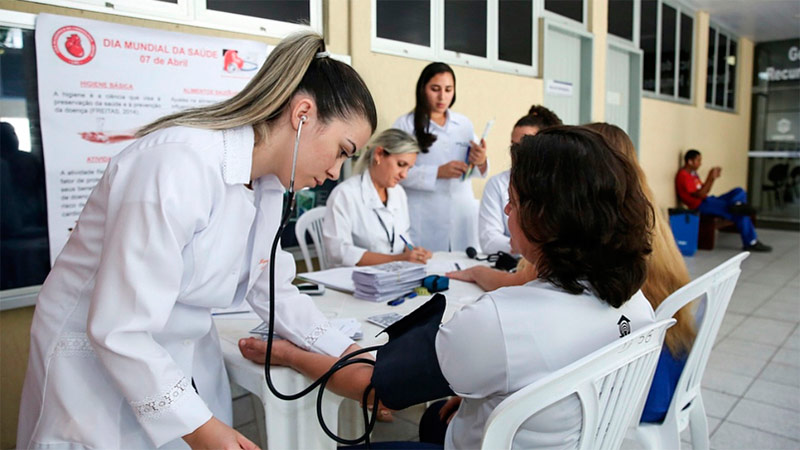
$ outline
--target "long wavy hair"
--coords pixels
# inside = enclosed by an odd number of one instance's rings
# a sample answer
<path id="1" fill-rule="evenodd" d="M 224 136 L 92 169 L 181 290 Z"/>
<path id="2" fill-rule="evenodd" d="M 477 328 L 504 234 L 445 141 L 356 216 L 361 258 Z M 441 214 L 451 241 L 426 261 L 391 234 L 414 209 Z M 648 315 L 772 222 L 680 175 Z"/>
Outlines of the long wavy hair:
<path id="1" fill-rule="evenodd" d="M 353 68 L 324 54 L 325 44 L 320 34 L 309 31 L 303 31 L 288 36 L 276 46 L 260 69 L 243 90 L 229 99 L 207 106 L 190 109 L 162 117 L 139 130 L 137 138 L 157 130 L 173 126 L 184 126 L 216 130 L 227 129 L 252 124 L 257 137 L 266 137 L 270 123 L 282 114 L 296 93 L 302 92 L 311 96 L 316 103 L 319 120 L 326 124 L 333 118 L 348 119 L 354 117 L 363 117 L 371 126 L 373 133 L 377 126 L 377 114 L 373 99 L 365 83 Z"/>
<path id="2" fill-rule="evenodd" d="M 425 87 L 430 80 L 435 76 L 441 73 L 450 73 L 453 78 L 453 97 L 448 108 L 452 106 L 456 100 L 455 85 L 456 79 L 453 69 L 447 64 L 440 62 L 434 62 L 426 66 L 421 73 L 417 81 L 415 93 L 414 124 L 414 134 L 422 152 L 426 154 L 430 147 L 436 140 L 436 136 L 429 132 L 430 118 L 430 108 L 425 91 Z"/>
<path id="3" fill-rule="evenodd" d="M 671 228 L 661 213 L 656 213 L 653 234 L 652 252 L 647 261 L 647 277 L 641 289 L 655 310 L 672 293 L 690 282 L 690 277 L 684 260 L 677 247 Z M 629 136 L 617 126 L 606 123 L 593 123 L 585 126 L 599 132 L 611 146 L 619 150 L 634 164 L 641 187 L 648 200 L 654 204 L 654 195 L 647 182 L 646 176 L 638 162 L 635 148 Z M 696 335 L 695 320 L 691 310 L 691 305 L 687 305 L 675 314 L 676 324 L 667 330 L 665 343 L 674 357 L 680 357 L 690 351 Z"/>
<path id="4" fill-rule="evenodd" d="M 512 146 L 512 165 L 510 179 L 510 201 L 517 210 L 521 229 L 528 240 L 538 246 L 534 261 L 539 277 L 573 294 L 578 294 L 589 289 L 602 300 L 616 308 L 627 302 L 645 281 L 647 256 L 651 253 L 651 231 L 653 224 L 653 209 L 642 191 L 634 165 L 627 157 L 607 144 L 600 134 L 583 127 L 559 126 L 543 130 L 535 136 L 527 136 L 518 144 Z"/>

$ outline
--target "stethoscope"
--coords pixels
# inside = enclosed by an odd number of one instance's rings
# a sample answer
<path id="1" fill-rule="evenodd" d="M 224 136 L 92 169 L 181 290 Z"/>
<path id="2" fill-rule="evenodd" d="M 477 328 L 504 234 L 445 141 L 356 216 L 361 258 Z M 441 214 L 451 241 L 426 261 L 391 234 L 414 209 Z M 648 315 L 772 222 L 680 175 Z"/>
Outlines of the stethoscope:
<path id="1" fill-rule="evenodd" d="M 372 407 L 373 411 L 371 418 L 367 404 L 369 393 L 373 389 L 371 382 L 365 390 L 362 399 L 362 408 L 365 425 L 365 431 L 363 435 L 355 439 L 347 439 L 339 437 L 329 429 L 325 423 L 322 413 L 322 399 L 328 381 L 335 372 L 349 365 L 359 363 L 375 365 L 375 361 L 367 358 L 353 358 L 362 354 L 377 350 L 380 346 L 366 347 L 343 356 L 324 374 L 300 392 L 288 395 L 279 392 L 272 382 L 270 372 L 270 363 L 272 350 L 275 316 L 275 260 L 278 243 L 285 227 L 294 209 L 294 187 L 298 150 L 302 127 L 308 116 L 302 116 L 299 122 L 294 147 L 291 173 L 287 199 L 283 209 L 281 221 L 273 241 L 270 254 L 269 281 L 269 312 L 266 359 L 264 372 L 267 386 L 272 393 L 280 399 L 289 401 L 299 399 L 312 392 L 315 388 L 320 387 L 317 397 L 316 407 L 318 420 L 324 432 L 336 442 L 347 445 L 354 445 L 364 441 L 369 445 L 369 437 L 374 427 L 378 411 L 378 396 L 374 396 Z"/>

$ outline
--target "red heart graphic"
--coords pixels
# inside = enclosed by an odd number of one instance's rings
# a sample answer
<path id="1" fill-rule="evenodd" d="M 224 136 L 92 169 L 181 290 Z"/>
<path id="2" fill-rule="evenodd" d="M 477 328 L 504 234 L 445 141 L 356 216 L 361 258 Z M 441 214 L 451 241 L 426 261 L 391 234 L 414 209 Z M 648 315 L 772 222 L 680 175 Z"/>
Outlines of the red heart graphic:
<path id="1" fill-rule="evenodd" d="M 65 46 L 66 50 L 75 57 L 79 58 L 84 55 L 84 50 L 81 44 L 81 40 L 78 34 L 72 34 L 66 39 Z"/>

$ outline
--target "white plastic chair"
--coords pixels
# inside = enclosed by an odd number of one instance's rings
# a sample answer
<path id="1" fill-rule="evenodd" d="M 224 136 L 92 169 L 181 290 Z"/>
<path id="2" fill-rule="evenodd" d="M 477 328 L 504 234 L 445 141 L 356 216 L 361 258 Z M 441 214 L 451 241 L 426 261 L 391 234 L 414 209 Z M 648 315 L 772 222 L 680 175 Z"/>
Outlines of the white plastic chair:
<path id="1" fill-rule="evenodd" d="M 295 225 L 295 234 L 303 256 L 307 271 L 309 272 L 314 271 L 314 269 L 306 240 L 306 231 L 310 234 L 315 248 L 319 264 L 319 270 L 324 270 L 329 267 L 326 250 L 323 243 L 322 226 L 326 208 L 322 206 L 307 211 L 298 218 Z"/>
<path id="2" fill-rule="evenodd" d="M 639 404 L 647 391 L 657 364 L 666 329 L 675 323 L 674 319 L 659 321 L 618 340 L 518 391 L 501 402 L 490 415 L 484 429 L 482 449 L 510 449 L 517 430 L 526 420 L 541 410 L 570 395 L 577 394 L 583 408 L 583 424 L 578 448 L 582 450 L 609 450 L 619 448 Z"/>
<path id="3" fill-rule="evenodd" d="M 699 320 L 697 336 L 688 357 L 664 420 L 661 424 L 649 423 L 642 423 L 637 426 L 634 433 L 637 441 L 647 449 L 680 449 L 680 434 L 687 426 L 691 425 L 692 448 L 696 450 L 709 449 L 708 425 L 701 394 L 701 383 L 708 360 L 722 321 L 741 271 L 740 266 L 749 253 L 743 252 L 728 260 L 675 292 L 662 302 L 656 310 L 656 318 L 660 320 L 672 317 L 679 310 L 694 300 L 705 297 L 705 312 Z"/>

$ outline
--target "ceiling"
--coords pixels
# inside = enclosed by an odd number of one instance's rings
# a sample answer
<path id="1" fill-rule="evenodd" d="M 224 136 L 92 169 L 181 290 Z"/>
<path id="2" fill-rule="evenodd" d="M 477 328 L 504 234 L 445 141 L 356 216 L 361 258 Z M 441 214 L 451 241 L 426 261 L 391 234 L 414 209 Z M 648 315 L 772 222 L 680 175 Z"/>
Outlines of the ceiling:
<path id="1" fill-rule="evenodd" d="M 800 38 L 800 1 L 796 0 L 686 0 L 687 4 L 699 10 L 708 11 L 711 21 L 728 29 L 733 34 L 758 42 Z"/>

